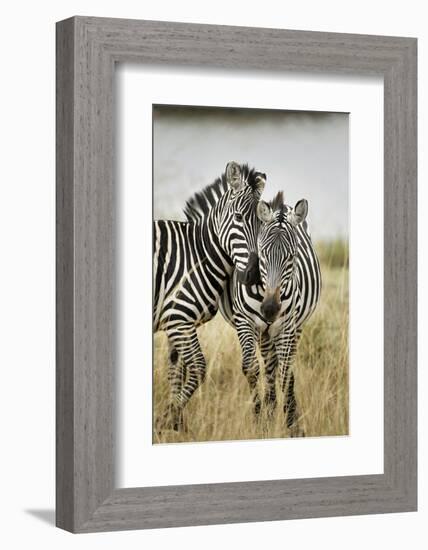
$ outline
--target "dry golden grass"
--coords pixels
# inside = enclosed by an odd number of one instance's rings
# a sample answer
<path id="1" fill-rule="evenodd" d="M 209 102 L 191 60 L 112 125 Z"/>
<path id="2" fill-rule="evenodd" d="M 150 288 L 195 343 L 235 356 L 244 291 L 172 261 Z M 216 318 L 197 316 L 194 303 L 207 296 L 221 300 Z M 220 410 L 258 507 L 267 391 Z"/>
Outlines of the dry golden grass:
<path id="1" fill-rule="evenodd" d="M 294 368 L 296 383 L 296 395 L 301 416 L 299 424 L 307 436 L 346 435 L 348 431 L 348 288 L 347 248 L 344 244 L 343 263 L 338 259 L 336 242 L 333 250 L 323 243 L 319 248 L 323 281 L 323 289 L 321 299 L 316 311 L 304 327 Z M 284 423 L 281 401 L 279 402 L 273 418 L 269 419 L 262 415 L 258 421 L 254 417 L 248 384 L 241 370 L 241 351 L 235 331 L 223 319 L 219 312 L 215 318 L 198 330 L 202 348 L 207 361 L 207 377 L 205 382 L 192 398 L 185 410 L 186 431 L 178 432 L 171 430 L 153 431 L 153 443 L 234 440 L 270 438 L 282 438 L 290 435 Z M 167 378 L 167 345 L 165 333 L 159 333 L 155 335 L 154 372 L 154 419 L 161 418 L 169 402 L 169 388 Z M 261 391 L 263 389 L 263 369 L 260 378 Z"/>

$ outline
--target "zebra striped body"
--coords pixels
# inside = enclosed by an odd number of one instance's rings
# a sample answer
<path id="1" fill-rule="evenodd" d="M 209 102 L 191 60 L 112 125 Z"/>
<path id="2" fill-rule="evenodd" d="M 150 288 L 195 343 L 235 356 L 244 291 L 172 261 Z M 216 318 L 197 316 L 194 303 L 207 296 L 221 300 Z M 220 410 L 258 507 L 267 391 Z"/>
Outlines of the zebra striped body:
<path id="1" fill-rule="evenodd" d="M 217 311 L 220 297 L 233 270 L 240 274 L 240 278 L 248 283 L 253 276 L 258 224 L 256 210 L 265 181 L 265 175 L 234 163 L 229 163 L 223 176 L 188 201 L 185 210 L 188 222 L 168 221 L 154 221 L 154 331 L 163 330 L 167 334 L 170 351 L 169 379 L 171 386 L 171 409 L 168 413 L 174 428 L 178 429 L 182 422 L 182 410 L 196 389 L 204 381 L 206 365 L 198 340 L 196 328 L 210 319 Z"/>
<path id="2" fill-rule="evenodd" d="M 256 356 L 256 344 L 259 343 L 265 366 L 266 387 L 265 404 L 272 408 L 276 405 L 276 375 L 279 370 L 280 385 L 285 397 L 284 410 L 287 414 L 287 424 L 290 428 L 295 422 L 297 414 L 294 392 L 294 377 L 291 368 L 303 324 L 313 313 L 318 303 L 321 289 L 321 275 L 318 260 L 304 221 L 307 209 L 306 201 L 301 201 L 300 209 L 305 211 L 298 215 L 297 204 L 295 210 L 283 204 L 282 193 L 269 206 L 268 222 L 262 223 L 259 238 L 259 256 L 261 277 L 264 284 L 249 286 L 241 285 L 235 275 L 231 278 L 221 300 L 220 309 L 226 320 L 236 328 L 242 351 L 242 367 L 253 393 L 255 411 L 259 413 L 261 402 L 256 386 L 259 375 L 259 366 Z"/>
<path id="3" fill-rule="evenodd" d="M 222 249 L 216 237 L 208 240 L 202 237 L 206 229 L 205 225 L 185 222 L 159 220 L 154 222 L 154 265 L 156 269 L 154 277 L 154 331 L 165 330 L 170 333 L 175 327 L 183 323 L 190 323 L 197 326 L 211 319 L 217 310 L 219 297 L 223 290 L 226 281 L 233 268 L 233 264 L 231 260 Z"/>

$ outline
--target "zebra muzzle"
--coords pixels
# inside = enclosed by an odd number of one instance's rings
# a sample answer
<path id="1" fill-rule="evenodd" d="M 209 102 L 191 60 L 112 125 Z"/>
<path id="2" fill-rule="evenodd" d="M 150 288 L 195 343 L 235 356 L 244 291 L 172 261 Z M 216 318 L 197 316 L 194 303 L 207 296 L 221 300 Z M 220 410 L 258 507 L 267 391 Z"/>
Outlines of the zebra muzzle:
<path id="1" fill-rule="evenodd" d="M 237 278 L 240 283 L 249 286 L 261 283 L 259 267 L 259 260 L 258 256 L 255 252 L 251 252 L 248 259 L 247 265 L 245 270 L 237 270 Z"/>
<path id="2" fill-rule="evenodd" d="M 264 318 L 267 322 L 271 323 L 276 320 L 281 309 L 280 294 L 279 287 L 274 291 L 267 291 L 264 299 L 261 305 L 261 312 Z"/>

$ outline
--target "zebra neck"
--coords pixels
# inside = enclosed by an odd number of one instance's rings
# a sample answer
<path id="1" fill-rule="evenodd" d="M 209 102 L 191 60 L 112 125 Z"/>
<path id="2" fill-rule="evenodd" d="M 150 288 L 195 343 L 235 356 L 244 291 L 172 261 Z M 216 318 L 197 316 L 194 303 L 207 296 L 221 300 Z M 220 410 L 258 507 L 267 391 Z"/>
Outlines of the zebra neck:
<path id="1" fill-rule="evenodd" d="M 225 280 L 231 275 L 233 268 L 233 263 L 222 246 L 211 216 L 207 216 L 206 218 L 202 218 L 198 223 L 194 225 L 194 245 L 197 250 L 198 257 L 203 260 L 208 269 L 214 272 L 219 276 L 223 276 Z"/>
<path id="2" fill-rule="evenodd" d="M 292 275 L 285 286 L 284 290 L 281 294 L 280 302 L 288 303 L 289 305 L 286 312 L 286 317 L 294 315 L 299 301 L 300 291 L 297 276 L 297 274 L 294 270 Z"/>

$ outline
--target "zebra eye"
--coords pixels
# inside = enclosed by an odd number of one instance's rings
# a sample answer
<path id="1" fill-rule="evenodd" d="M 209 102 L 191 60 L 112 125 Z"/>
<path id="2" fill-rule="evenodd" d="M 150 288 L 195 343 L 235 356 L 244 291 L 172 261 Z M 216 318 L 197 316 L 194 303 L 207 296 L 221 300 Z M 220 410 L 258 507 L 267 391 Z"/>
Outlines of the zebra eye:
<path id="1" fill-rule="evenodd" d="M 236 212 L 234 217 L 236 221 L 241 222 L 243 219 L 243 217 L 241 213 L 237 212 Z"/>

